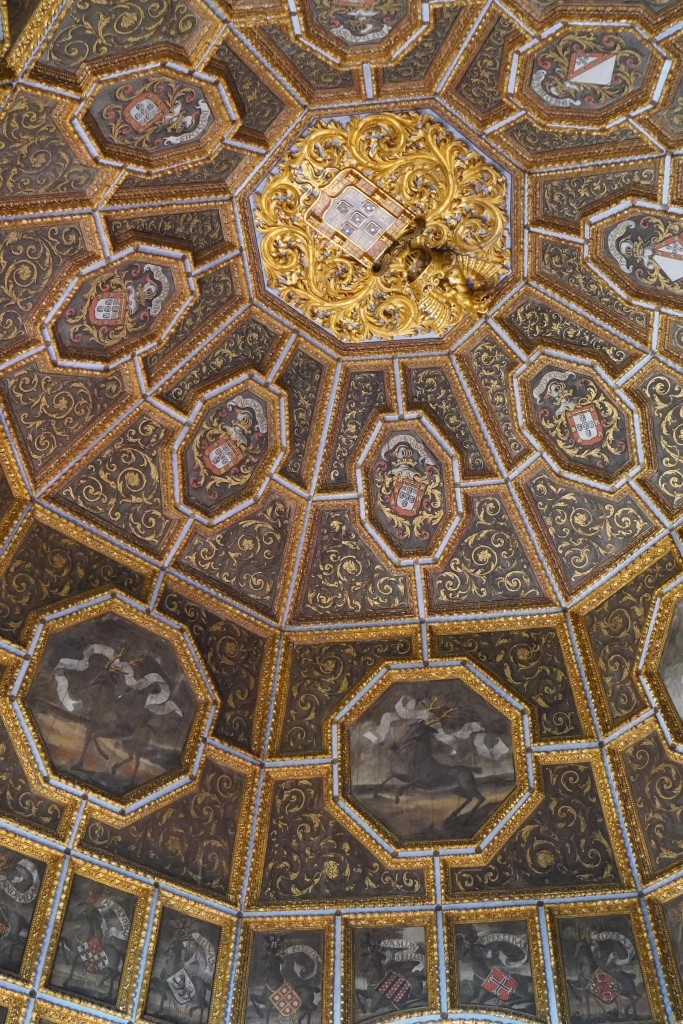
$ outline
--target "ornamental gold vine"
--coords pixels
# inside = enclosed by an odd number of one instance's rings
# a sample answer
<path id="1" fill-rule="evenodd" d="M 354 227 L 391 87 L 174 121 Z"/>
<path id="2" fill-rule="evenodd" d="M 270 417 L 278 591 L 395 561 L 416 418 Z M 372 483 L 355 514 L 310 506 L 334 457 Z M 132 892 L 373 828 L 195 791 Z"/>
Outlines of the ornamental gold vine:
<path id="1" fill-rule="evenodd" d="M 351 118 L 347 126 L 332 120 L 319 120 L 269 177 L 260 195 L 255 196 L 255 219 L 261 235 L 260 248 L 268 285 L 277 291 L 281 297 L 341 340 L 354 342 L 426 333 L 441 334 L 458 322 L 466 311 L 478 315 L 486 310 L 489 292 L 508 271 L 506 184 L 503 175 L 431 117 L 415 114 L 387 114 Z M 343 228 L 326 233 L 312 215 L 329 196 L 340 196 L 342 174 L 350 182 L 355 172 L 356 192 L 360 188 L 387 219 L 393 214 L 396 230 L 392 241 L 391 229 L 365 253 L 354 249 Z"/>

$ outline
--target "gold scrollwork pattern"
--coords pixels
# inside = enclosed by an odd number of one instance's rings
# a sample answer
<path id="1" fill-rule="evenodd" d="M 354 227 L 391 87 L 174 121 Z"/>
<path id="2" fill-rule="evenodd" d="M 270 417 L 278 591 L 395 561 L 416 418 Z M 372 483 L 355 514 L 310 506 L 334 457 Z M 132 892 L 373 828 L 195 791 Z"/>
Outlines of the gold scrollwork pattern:
<path id="1" fill-rule="evenodd" d="M 21 336 L 25 328 L 25 320 L 45 291 L 47 283 L 53 280 L 69 259 L 84 251 L 85 247 L 82 233 L 78 225 L 65 223 L 41 226 L 3 232 L 0 236 L 0 344 L 8 343 Z"/>
<path id="2" fill-rule="evenodd" d="M 515 367 L 513 361 L 499 344 L 490 336 L 486 336 L 473 347 L 469 359 L 486 399 L 487 403 L 512 457 L 517 458 L 524 452 L 525 446 L 519 437 L 513 419 L 509 390 L 509 377 Z"/>
<path id="3" fill-rule="evenodd" d="M 669 505 L 677 509 L 683 500 L 683 386 L 669 375 L 660 371 L 647 379 L 639 391 L 648 399 L 647 408 L 651 418 L 657 453 L 657 467 L 649 478 L 652 485 L 658 490 Z"/>
<path id="4" fill-rule="evenodd" d="M 260 895 L 260 902 L 269 904 L 306 902 L 323 898 L 336 902 L 369 895 L 416 898 L 425 891 L 423 871 L 403 869 L 393 870 L 387 868 L 324 808 L 322 778 L 304 778 L 276 782 L 274 788 Z"/>
<path id="5" fill-rule="evenodd" d="M 231 768 L 212 760 L 207 760 L 194 792 L 179 797 L 127 826 L 117 827 L 95 817 L 89 821 L 84 833 L 83 844 L 91 853 L 108 854 L 155 875 L 162 875 L 195 889 L 205 890 L 217 895 L 225 895 L 228 890 L 239 815 L 245 789 L 245 777 Z"/>
<path id="6" fill-rule="evenodd" d="M 457 87 L 457 92 L 461 95 L 480 113 L 487 113 L 503 102 L 500 85 L 500 79 L 504 67 L 503 62 L 507 37 L 512 33 L 515 24 L 509 19 L 501 15 L 496 21 L 487 37 Z"/>
<path id="7" fill-rule="evenodd" d="M 62 196 L 86 194 L 97 179 L 97 168 L 84 166 L 72 151 L 54 119 L 59 104 L 50 96 L 18 91 L 0 122 L 0 198 L 11 199 L 20 196 L 34 197 L 49 194 Z"/>
<path id="8" fill-rule="evenodd" d="M 200 24 L 199 16 L 192 6 L 182 0 L 154 0 L 150 3 L 140 3 L 133 0 L 98 0 L 97 5 L 84 0 L 73 0 L 59 28 L 40 57 L 41 63 L 55 68 L 72 72 L 77 70 L 83 63 L 123 52 L 152 43 L 168 42 L 182 46 L 196 34 Z"/>
<path id="9" fill-rule="evenodd" d="M 643 835 L 646 849 L 654 871 L 677 866 L 683 859 L 683 765 L 669 756 L 658 733 L 654 731 L 643 736 L 631 746 L 625 749 L 622 754 L 623 765 L 632 800 Z"/>
<path id="10" fill-rule="evenodd" d="M 402 637 L 315 644 L 296 644 L 293 649 L 286 711 L 279 746 L 280 754 L 322 753 L 323 738 L 322 733 L 323 722 L 362 677 L 368 675 L 382 662 L 406 658 L 413 654 L 413 646 L 410 637 Z"/>
<path id="11" fill-rule="evenodd" d="M 583 735 L 582 729 L 564 659 L 556 631 L 551 628 L 535 628 L 473 633 L 438 634 L 436 638 L 437 652 L 440 656 L 464 656 L 525 697 L 534 708 L 540 735 L 545 738 L 566 738 Z"/>
<path id="12" fill-rule="evenodd" d="M 409 385 L 413 402 L 430 413 L 444 432 L 462 454 L 467 466 L 463 467 L 466 473 L 482 475 L 487 468 L 487 464 L 455 397 L 451 384 L 444 370 L 439 367 L 410 368 L 409 377 Z"/>
<path id="13" fill-rule="evenodd" d="M 604 174 L 587 174 L 551 179 L 543 184 L 543 212 L 568 222 L 574 222 L 579 220 L 584 210 L 609 198 L 616 193 L 628 193 L 636 186 L 655 186 L 657 179 L 656 167 L 649 166 Z"/>
<path id="14" fill-rule="evenodd" d="M 516 533 L 515 528 L 501 499 L 494 495 L 474 499 L 468 524 L 454 551 L 448 558 L 446 567 L 431 574 L 431 600 L 435 609 L 455 608 L 464 605 L 505 603 L 517 606 L 542 599 L 543 593 L 531 563 Z"/>
<path id="15" fill-rule="evenodd" d="M 127 427 L 111 445 L 99 454 L 72 480 L 60 489 L 59 498 L 125 536 L 129 535 L 146 547 L 155 552 L 165 539 L 174 521 L 164 509 L 162 483 L 159 470 L 159 462 L 167 444 L 168 429 L 144 414 Z"/>
<path id="16" fill-rule="evenodd" d="M 333 616 L 345 619 L 383 616 L 389 613 L 405 613 L 409 607 L 409 589 L 406 575 L 389 569 L 383 565 L 360 536 L 347 509 L 322 512 L 319 520 L 317 538 L 309 571 L 302 588 L 299 615 L 302 620 L 323 619 Z"/>
<path id="17" fill-rule="evenodd" d="M 585 615 L 585 625 L 599 673 L 610 718 L 613 725 L 619 725 L 625 718 L 633 716 L 645 706 L 643 698 L 632 677 L 639 642 L 643 632 L 656 588 L 671 580 L 680 570 L 674 554 L 667 552 Z"/>
<path id="18" fill-rule="evenodd" d="M 238 524 L 208 535 L 198 534 L 190 540 L 180 556 L 179 563 L 188 571 L 227 590 L 239 599 L 269 612 L 273 612 L 279 588 L 280 572 L 288 538 L 292 509 L 284 500 L 276 499 L 271 501 L 262 509 L 241 519 Z"/>
<path id="19" fill-rule="evenodd" d="M 117 588 L 138 599 L 145 595 L 148 583 L 142 573 L 77 541 L 39 521 L 34 521 L 29 528 L 5 569 L 0 585 L 0 635 L 16 643 L 21 637 L 22 629 L 30 613 L 49 608 L 66 600 L 76 601 L 78 597 Z"/>
<path id="20" fill-rule="evenodd" d="M 568 486 L 541 470 L 526 485 L 535 510 L 543 523 L 563 576 L 571 590 L 576 590 L 600 568 L 613 560 L 634 541 L 652 529 L 652 521 L 629 494 L 606 498 L 595 492 Z"/>
<path id="21" fill-rule="evenodd" d="M 435 331 L 440 334 L 458 322 L 465 310 L 480 312 L 487 307 L 482 291 L 492 288 L 508 271 L 509 254 L 505 246 L 505 178 L 430 116 L 385 113 L 352 118 L 347 127 L 334 121 L 318 122 L 269 179 L 255 203 L 256 221 L 261 234 L 260 249 L 268 283 L 286 301 L 345 341 L 360 341 Z M 420 249 L 391 247 L 378 270 L 349 255 L 341 243 L 310 227 L 306 215 L 319 195 L 346 168 L 366 167 L 368 177 L 417 221 L 411 236 L 424 240 Z"/>
<path id="22" fill-rule="evenodd" d="M 34 469 L 39 470 L 74 441 L 88 426 L 96 421 L 126 394 L 124 380 L 118 372 L 96 378 L 73 374 L 41 372 L 36 364 L 27 364 L 22 369 L 6 375 L 1 386 L 14 423 Z"/>
<path id="23" fill-rule="evenodd" d="M 625 302 L 598 277 L 589 271 L 583 264 L 579 247 L 568 243 L 549 238 L 542 238 L 541 259 L 542 268 L 558 282 L 565 285 L 578 296 L 591 298 L 608 312 L 611 312 L 642 331 L 648 328 L 650 320 L 648 312 Z"/>
<path id="24" fill-rule="evenodd" d="M 384 411 L 387 406 L 387 387 L 385 373 L 381 370 L 355 372 L 350 375 L 340 415 L 327 478 L 328 485 L 332 488 L 345 489 L 350 483 L 348 468 L 350 459 L 365 429 L 375 411 Z"/>
<path id="25" fill-rule="evenodd" d="M 566 891 L 576 888 L 602 891 L 622 888 L 621 877 L 601 803 L 594 773 L 590 765 L 578 762 L 543 766 L 542 774 L 544 798 L 541 804 L 513 834 L 504 846 L 486 866 L 479 868 L 453 867 L 449 875 L 452 895 L 504 891 L 560 889 Z"/>

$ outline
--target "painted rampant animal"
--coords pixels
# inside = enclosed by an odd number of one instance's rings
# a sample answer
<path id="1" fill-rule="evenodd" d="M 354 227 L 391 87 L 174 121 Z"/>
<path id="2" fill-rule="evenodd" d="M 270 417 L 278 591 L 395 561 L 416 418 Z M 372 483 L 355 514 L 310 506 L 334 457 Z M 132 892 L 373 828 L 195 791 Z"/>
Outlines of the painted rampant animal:
<path id="1" fill-rule="evenodd" d="M 486 799 L 479 787 L 476 770 L 462 763 L 447 764 L 435 757 L 435 747 L 439 741 L 440 723 L 456 710 L 452 705 L 442 706 L 437 697 L 433 698 L 412 724 L 403 738 L 401 744 L 401 760 L 406 769 L 395 769 L 376 787 L 374 795 L 378 796 L 390 782 L 395 780 L 403 784 L 395 791 L 395 804 L 399 804 L 401 797 L 412 790 L 431 792 L 447 792 L 460 797 L 462 802 L 448 817 L 444 824 L 449 827 L 469 821 Z"/>

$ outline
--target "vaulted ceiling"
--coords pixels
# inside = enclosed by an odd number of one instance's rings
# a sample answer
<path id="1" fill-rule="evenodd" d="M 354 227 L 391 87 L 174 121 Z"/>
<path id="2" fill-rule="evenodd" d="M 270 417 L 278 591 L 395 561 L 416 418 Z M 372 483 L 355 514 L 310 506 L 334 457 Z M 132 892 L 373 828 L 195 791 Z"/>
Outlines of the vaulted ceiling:
<path id="1" fill-rule="evenodd" d="M 0 3 L 0 808 L 0 1022 L 159 1021 L 169 1024 L 357 1024 L 394 1019 L 531 1019 L 556 1024 L 683 1018 L 683 43 L 682 0 L 432 0 L 7 0 Z"/>

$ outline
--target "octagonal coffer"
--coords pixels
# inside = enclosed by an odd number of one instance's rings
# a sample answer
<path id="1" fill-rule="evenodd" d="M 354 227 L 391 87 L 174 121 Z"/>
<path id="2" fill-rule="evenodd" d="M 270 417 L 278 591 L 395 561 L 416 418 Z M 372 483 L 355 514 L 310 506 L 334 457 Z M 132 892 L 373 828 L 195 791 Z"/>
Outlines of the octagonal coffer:
<path id="1" fill-rule="evenodd" d="M 507 812 L 524 777 L 521 724 L 515 711 L 464 670 L 437 676 L 432 669 L 430 678 L 411 677 L 403 672 L 378 694 L 374 689 L 347 717 L 343 734 L 344 795 L 369 822 L 398 846 L 459 844 L 482 837 Z"/>
<path id="2" fill-rule="evenodd" d="M 112 361 L 132 349 L 158 340 L 172 318 L 190 294 L 183 265 L 180 260 L 148 254 L 134 253 L 130 256 L 117 259 L 77 280 L 52 325 L 51 330 L 60 354 L 66 358 L 87 359 L 102 362 Z"/>
<path id="3" fill-rule="evenodd" d="M 228 390 L 202 407 L 191 431 L 181 449 L 181 460 L 184 498 L 188 505 L 207 515 L 215 515 L 226 508 L 254 495 L 269 471 L 280 448 L 280 413 L 278 400 L 272 392 L 253 381 Z"/>
<path id="4" fill-rule="evenodd" d="M 83 119 L 84 127 L 104 155 L 135 165 L 154 167 L 195 160 L 201 153 L 210 151 L 229 128 L 229 122 L 218 92 L 214 86 L 179 72 L 170 72 L 163 68 L 153 72 L 129 74 L 100 84 L 91 95 Z"/>
<path id="5" fill-rule="evenodd" d="M 364 493 L 370 518 L 399 556 L 414 557 L 432 553 L 456 515 L 455 493 L 450 458 L 429 433 L 415 420 L 385 424 L 369 453 L 362 461 Z"/>
<path id="6" fill-rule="evenodd" d="M 187 767 L 194 755 L 193 747 L 205 720 L 209 702 L 182 639 L 163 629 L 165 636 L 144 626 L 134 617 L 115 602 L 115 608 L 83 618 L 76 612 L 69 623 L 49 623 L 41 638 L 28 684 L 20 698 L 46 757 L 56 773 L 72 783 L 120 799 L 134 793 L 138 797 Z"/>
<path id="7" fill-rule="evenodd" d="M 419 337 L 441 338 L 468 314 L 479 315 L 488 308 L 492 291 L 510 275 L 508 176 L 429 113 L 384 113 L 351 118 L 341 117 L 317 121 L 305 129 L 251 196 L 251 209 L 263 275 L 268 291 L 336 340 L 349 343 Z"/>

